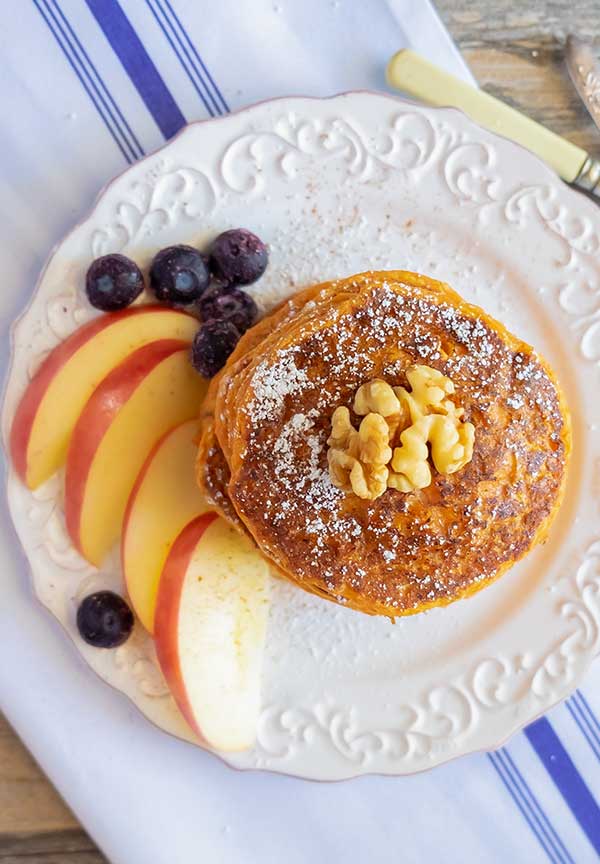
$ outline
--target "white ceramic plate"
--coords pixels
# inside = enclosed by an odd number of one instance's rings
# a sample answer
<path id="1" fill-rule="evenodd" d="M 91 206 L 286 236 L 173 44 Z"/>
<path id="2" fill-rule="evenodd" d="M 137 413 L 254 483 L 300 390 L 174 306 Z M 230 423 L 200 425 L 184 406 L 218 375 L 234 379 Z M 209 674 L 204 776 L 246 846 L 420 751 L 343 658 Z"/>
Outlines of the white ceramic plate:
<path id="1" fill-rule="evenodd" d="M 495 585 L 466 601 L 393 623 L 337 607 L 275 580 L 268 640 L 263 705 L 256 746 L 252 751 L 223 757 L 235 767 L 268 769 L 318 779 L 338 779 L 364 773 L 409 774 L 474 750 L 493 747 L 573 690 L 598 648 L 600 619 L 600 437 L 599 363 L 600 359 L 600 210 L 567 187 L 532 154 L 479 128 L 457 111 L 424 108 L 379 94 L 353 93 L 326 100 L 290 99 L 267 102 L 228 117 L 190 126 L 165 147 L 128 170 L 105 189 L 92 213 L 55 250 L 28 309 L 14 327 L 14 352 L 3 415 L 5 442 L 15 404 L 46 351 L 92 315 L 81 290 L 92 257 L 122 250 L 144 267 L 157 249 L 175 242 L 203 244 L 221 230 L 240 225 L 253 229 L 271 245 L 270 268 L 253 291 L 263 310 L 307 284 L 368 269 L 406 268 L 448 280 L 466 299 L 481 305 L 549 357 L 567 394 L 574 420 L 574 452 L 566 499 L 548 540 Z M 90 649 L 78 638 L 74 624 L 77 599 L 94 588 L 122 586 L 117 554 L 100 572 L 87 565 L 71 547 L 64 531 L 59 476 L 32 495 L 11 473 L 7 484 L 11 513 L 30 562 L 37 595 L 63 625 L 92 667 L 108 682 L 128 695 L 153 722 L 182 738 L 189 736 L 157 667 L 152 641 L 138 628 L 128 643 L 113 652 Z"/>

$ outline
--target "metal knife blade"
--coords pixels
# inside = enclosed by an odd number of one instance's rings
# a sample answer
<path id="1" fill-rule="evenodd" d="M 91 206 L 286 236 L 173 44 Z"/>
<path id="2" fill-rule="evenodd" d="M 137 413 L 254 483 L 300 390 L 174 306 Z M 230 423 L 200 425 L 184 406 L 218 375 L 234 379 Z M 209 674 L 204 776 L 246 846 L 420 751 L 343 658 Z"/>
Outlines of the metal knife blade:
<path id="1" fill-rule="evenodd" d="M 574 35 L 567 36 L 565 56 L 568 72 L 579 95 L 589 112 L 596 125 L 600 130 L 600 63 L 596 58 L 592 46 L 587 42 Z"/>

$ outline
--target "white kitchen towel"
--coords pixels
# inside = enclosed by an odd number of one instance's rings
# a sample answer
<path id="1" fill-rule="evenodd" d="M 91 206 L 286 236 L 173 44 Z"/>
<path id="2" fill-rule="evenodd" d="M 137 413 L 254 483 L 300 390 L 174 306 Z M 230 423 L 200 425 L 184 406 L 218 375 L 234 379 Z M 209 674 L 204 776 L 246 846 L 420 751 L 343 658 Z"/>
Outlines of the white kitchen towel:
<path id="1" fill-rule="evenodd" d="M 0 618 L 0 705 L 38 760 L 114 864 L 253 864 L 265 861 L 290 864 L 426 862 L 592 862 L 600 856 L 600 670 L 596 664 L 582 690 L 494 754 L 473 755 L 413 778 L 367 778 L 335 784 L 318 784 L 274 775 L 235 773 L 212 756 L 160 733 L 85 667 L 65 637 L 32 598 L 25 563 L 2 505 L 0 552 L 3 579 Z M 391 53 L 408 44 L 468 81 L 471 76 L 427 0 L 70 0 L 5 0 L 0 38 L 1 150 L 0 168 L 3 364 L 7 362 L 7 326 L 25 303 L 49 249 L 88 208 L 102 184 L 125 167 L 162 143 L 188 121 L 215 116 L 261 99 L 290 94 L 323 95 L 356 88 L 384 88 L 384 66 Z"/>

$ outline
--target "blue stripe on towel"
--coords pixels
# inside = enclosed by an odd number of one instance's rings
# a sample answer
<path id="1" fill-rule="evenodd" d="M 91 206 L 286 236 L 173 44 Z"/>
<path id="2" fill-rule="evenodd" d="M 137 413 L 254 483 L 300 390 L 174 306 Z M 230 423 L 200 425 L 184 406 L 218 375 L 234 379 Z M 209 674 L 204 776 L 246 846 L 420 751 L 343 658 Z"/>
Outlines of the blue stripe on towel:
<path id="1" fill-rule="evenodd" d="M 585 699 L 583 704 L 577 697 L 581 694 L 577 692 L 564 703 L 566 707 L 597 759 L 600 761 L 600 736 L 592 723 L 596 718 L 592 715 Z M 591 715 L 591 718 L 585 711 L 584 704 L 587 708 Z"/>
<path id="2" fill-rule="evenodd" d="M 580 690 L 577 690 L 573 698 L 577 699 L 581 707 L 582 713 L 586 714 L 589 719 L 591 727 L 595 730 L 594 732 L 596 740 L 600 742 L 600 722 L 583 694 Z"/>
<path id="3" fill-rule="evenodd" d="M 543 809 L 506 749 L 506 747 L 487 755 L 511 797 L 547 855 L 552 864 L 576 864 L 558 834 L 551 824 Z"/>
<path id="4" fill-rule="evenodd" d="M 600 808 L 550 723 L 546 718 L 540 718 L 523 731 L 579 824 L 597 853 L 600 857 Z"/>
<path id="5" fill-rule="evenodd" d="M 221 112 L 207 86 L 202 76 L 195 67 L 189 53 L 186 48 L 160 3 L 156 0 L 155 4 L 150 0 L 146 0 L 146 4 L 183 68 L 209 114 L 215 116 Z"/>
<path id="6" fill-rule="evenodd" d="M 109 105 L 109 112 L 124 136 L 128 141 L 135 158 L 142 158 L 145 154 L 144 150 L 117 103 L 112 96 L 89 55 L 56 0 L 50 0 L 68 33 L 75 44 L 83 59 L 97 83 L 99 91 L 106 99 Z"/>
<path id="7" fill-rule="evenodd" d="M 217 113 L 228 113 L 230 109 L 220 89 L 211 74 L 194 44 L 191 40 L 180 19 L 171 4 L 170 0 L 156 0 L 167 11 L 175 25 L 175 27 L 180 33 L 183 40 L 187 43 L 190 52 L 196 60 L 195 65 L 199 75 L 205 79 L 216 98 Z"/>
<path id="8" fill-rule="evenodd" d="M 34 0 L 35 6 L 51 32 L 76 76 L 84 89 L 126 161 L 132 164 L 141 155 L 135 150 L 136 138 L 130 139 L 127 134 L 127 128 L 123 129 L 118 122 L 110 108 L 110 104 L 116 107 L 114 101 L 106 89 L 107 97 L 103 95 L 86 62 L 86 55 L 82 56 L 77 51 L 73 41 L 52 8 L 47 0 Z"/>
<path id="9" fill-rule="evenodd" d="M 165 138 L 170 138 L 182 128 L 186 122 L 184 117 L 133 27 L 116 0 L 85 0 L 86 3 Z"/>

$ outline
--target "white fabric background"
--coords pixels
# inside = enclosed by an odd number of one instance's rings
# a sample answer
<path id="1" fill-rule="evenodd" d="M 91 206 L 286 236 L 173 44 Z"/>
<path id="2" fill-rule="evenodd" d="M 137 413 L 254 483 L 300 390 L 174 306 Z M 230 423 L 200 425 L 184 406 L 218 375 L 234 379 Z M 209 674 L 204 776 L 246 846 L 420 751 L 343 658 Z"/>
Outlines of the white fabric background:
<path id="1" fill-rule="evenodd" d="M 0 706 L 51 778 L 114 864 L 216 864 L 370 862 L 515 862 L 596 860 L 594 851 L 525 738 L 517 735 L 507 748 L 568 850 L 569 858 L 541 845 L 485 755 L 475 755 L 413 778 L 368 778 L 336 784 L 318 784 L 279 776 L 235 773 L 207 754 L 164 735 L 147 723 L 125 699 L 97 681 L 52 619 L 34 603 L 27 579 L 27 569 L 2 503 L 0 558 L 2 578 L 0 617 Z M 0 33 L 0 194 L 2 221 L 0 312 L 3 326 L 2 363 L 7 364 L 7 326 L 26 301 L 49 249 L 88 208 L 102 185 L 127 165 L 43 19 L 38 2 L 2 3 L 4 18 Z M 410 43 L 439 64 L 469 80 L 469 74 L 427 0 L 217 0 L 171 0 L 174 7 L 232 109 L 260 99 L 289 94 L 323 95 L 355 88 L 385 88 L 383 69 L 390 54 Z M 163 143 L 163 136 L 83 0 L 43 0 L 62 9 L 146 152 Z M 187 120 L 205 117 L 208 113 L 157 23 L 155 0 L 120 0 L 122 6 Z M 599 789 L 598 762 L 564 706 L 551 713 L 552 722 L 591 788 Z M 600 712 L 600 701 L 591 686 L 584 689 L 589 702 Z M 590 678 L 600 683 L 598 667 Z"/>

